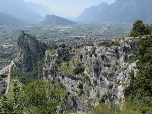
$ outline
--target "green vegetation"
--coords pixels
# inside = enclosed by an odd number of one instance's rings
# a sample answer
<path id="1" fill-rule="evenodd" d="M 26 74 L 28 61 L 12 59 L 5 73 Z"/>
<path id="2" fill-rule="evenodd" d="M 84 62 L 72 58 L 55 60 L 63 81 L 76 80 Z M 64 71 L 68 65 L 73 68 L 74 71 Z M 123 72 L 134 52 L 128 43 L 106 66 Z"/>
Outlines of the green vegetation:
<path id="1" fill-rule="evenodd" d="M 97 46 L 103 46 L 107 47 L 116 46 L 120 46 L 120 43 L 118 42 L 100 42 L 102 43 L 98 43 Z"/>
<path id="2" fill-rule="evenodd" d="M 102 104 L 100 104 L 95 108 L 93 110 L 95 114 L 118 114 L 118 112 L 120 112 L 119 106 L 118 105 L 106 104 L 100 103 Z"/>
<path id="3" fill-rule="evenodd" d="M 84 55 L 80 54 L 80 60 L 82 61 L 83 56 Z"/>
<path id="4" fill-rule="evenodd" d="M 58 54 L 58 58 L 56 60 L 57 65 L 60 67 L 62 62 L 69 62 L 71 58 L 69 55 L 69 51 L 67 49 L 66 51 L 59 53 Z"/>
<path id="5" fill-rule="evenodd" d="M 114 104 L 116 105 L 114 105 L 110 103 L 106 103 L 108 104 L 101 103 L 96 107 L 93 109 L 94 113 L 97 114 L 142 114 L 139 110 L 135 110 L 134 107 L 130 106 L 131 105 L 127 103 L 129 102 L 125 102 L 122 104 L 123 108 L 121 111 L 119 107 L 121 106 Z M 148 113 L 146 114 L 150 114 L 152 113 Z"/>
<path id="6" fill-rule="evenodd" d="M 134 24 L 133 22 L 133 27 L 129 35 L 130 37 L 134 36 L 135 37 L 143 35 L 147 35 L 151 34 L 152 28 L 151 26 L 147 25 L 146 25 L 143 23 L 142 22 L 144 21 L 140 20 L 136 20 Z"/>
<path id="7" fill-rule="evenodd" d="M 59 45 L 59 47 L 64 48 L 67 46 L 64 44 L 61 45 Z"/>
<path id="8" fill-rule="evenodd" d="M 38 79 L 39 77 L 39 79 L 42 78 L 43 74 L 43 59 L 40 63 L 36 63 L 32 68 L 30 72 L 24 73 L 20 72 L 18 67 L 15 67 L 15 66 L 11 68 L 11 74 L 10 74 L 12 79 L 17 79 L 23 83 L 23 84 L 27 84 L 34 80 Z"/>
<path id="9" fill-rule="evenodd" d="M 56 113 L 57 107 L 57 106 L 61 106 L 62 108 L 62 106 L 65 101 L 64 96 L 66 95 L 63 89 L 60 88 L 54 89 L 51 87 L 50 88 L 50 83 L 47 81 L 38 80 L 36 81 L 35 81 L 25 86 L 24 95 L 25 102 L 26 108 L 29 112 L 33 113 L 42 114 L 40 113 L 51 114 Z M 62 97 L 62 101 L 61 99 Z M 34 108 L 31 108 L 32 107 Z"/>
<path id="10" fill-rule="evenodd" d="M 114 24 L 109 27 L 107 27 L 107 30 L 102 33 L 98 34 L 101 36 L 103 35 L 107 35 L 114 36 L 112 35 L 117 36 L 124 36 L 128 34 L 129 33 L 126 31 L 130 31 L 132 26 L 131 25 L 119 24 Z"/>
<path id="11" fill-rule="evenodd" d="M 104 63 L 104 67 L 110 67 L 112 65 L 109 63 L 105 64 Z"/>
<path id="12" fill-rule="evenodd" d="M 46 81 L 39 80 L 35 80 L 22 88 L 20 88 L 17 82 L 14 82 L 13 94 L 13 98 L 11 99 L 9 99 L 5 96 L 3 96 L 0 100 L 0 113 L 10 114 L 11 113 L 23 113 L 23 111 L 27 113 L 32 113 L 41 114 L 43 113 L 48 114 L 52 114 L 56 113 L 57 107 L 57 106 L 61 106 L 62 109 L 63 107 L 64 102 L 66 102 L 66 97 L 65 99 L 66 94 L 64 89 L 59 88 L 55 89 L 51 87 L 50 86 L 50 82 Z"/>
<path id="13" fill-rule="evenodd" d="M 68 63 L 63 63 L 62 65 L 58 67 L 58 70 L 67 72 L 69 74 L 73 75 L 73 72 L 72 65 Z M 68 64 L 69 64 L 69 65 L 68 66 Z"/>
<path id="14" fill-rule="evenodd" d="M 130 106 L 134 107 L 135 110 L 139 110 L 138 109 L 142 112 L 141 113 L 147 114 L 148 113 L 152 113 L 152 50 L 151 52 L 152 48 L 152 36 L 151 36 L 146 40 L 141 40 L 139 45 L 138 43 L 139 48 L 139 52 L 134 53 L 134 61 L 138 60 L 138 62 L 136 64 L 139 71 L 136 76 L 135 78 L 134 73 L 132 70 L 129 75 L 130 75 L 131 80 L 130 85 L 125 89 L 126 93 L 127 100 L 130 105 Z M 142 21 L 138 20 L 137 20 L 135 25 L 134 23 L 133 30 L 131 34 L 134 33 L 137 35 L 141 35 L 145 34 L 144 32 L 145 28 L 143 23 L 142 25 Z M 142 27 L 138 27 L 137 25 L 137 29 L 134 29 L 135 27 L 136 23 L 138 25 Z M 138 34 L 141 28 L 142 29 L 141 34 Z"/>
<path id="15" fill-rule="evenodd" d="M 83 89 L 83 84 L 81 83 L 80 82 L 78 86 L 76 86 L 80 89 Z"/>
<path id="16" fill-rule="evenodd" d="M 106 58 L 107 58 L 105 54 L 101 54 L 102 61 L 103 60 Z"/>
<path id="17" fill-rule="evenodd" d="M 83 73 L 84 72 L 84 68 L 81 63 L 77 63 L 77 65 L 73 70 L 74 73 L 76 74 Z"/>

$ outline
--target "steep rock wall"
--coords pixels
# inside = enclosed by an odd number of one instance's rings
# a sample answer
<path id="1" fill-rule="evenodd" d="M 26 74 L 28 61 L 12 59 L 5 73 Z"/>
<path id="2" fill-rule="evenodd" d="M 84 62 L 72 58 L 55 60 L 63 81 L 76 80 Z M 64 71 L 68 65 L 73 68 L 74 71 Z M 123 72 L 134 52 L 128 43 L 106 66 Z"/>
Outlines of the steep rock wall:
<path id="1" fill-rule="evenodd" d="M 18 60 L 17 64 L 21 72 L 26 72 L 30 71 L 32 67 L 36 64 L 36 62 L 40 61 L 42 57 L 44 57 L 46 49 L 47 46 L 44 44 L 35 39 L 35 37 L 28 34 L 25 34 L 23 31 L 22 33 L 19 37 L 18 40 L 17 44 L 18 42 L 18 49 L 17 56 Z"/>

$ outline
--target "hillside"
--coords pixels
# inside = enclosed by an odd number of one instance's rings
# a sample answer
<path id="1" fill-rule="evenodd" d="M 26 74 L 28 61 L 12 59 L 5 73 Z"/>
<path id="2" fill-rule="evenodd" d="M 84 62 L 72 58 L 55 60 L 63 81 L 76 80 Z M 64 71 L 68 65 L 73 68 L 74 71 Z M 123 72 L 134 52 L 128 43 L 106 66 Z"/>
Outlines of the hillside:
<path id="1" fill-rule="evenodd" d="M 14 26 L 19 26 L 25 24 L 23 22 L 16 18 L 10 15 L 6 14 L 0 12 L 0 25 Z"/>
<path id="2" fill-rule="evenodd" d="M 80 14 L 78 18 L 81 19 L 90 21 L 101 22 L 116 22 L 129 23 L 133 23 L 135 20 L 140 19 L 144 21 L 145 22 L 152 22 L 152 12 L 151 8 L 152 2 L 151 0 L 144 0 L 146 1 L 138 0 L 126 0 L 128 1 L 122 0 L 116 0 L 113 4 L 109 5 L 106 3 L 101 3 L 100 5 L 91 7 L 86 9 Z"/>
<path id="3" fill-rule="evenodd" d="M 58 16 L 52 15 L 46 15 L 45 20 L 41 23 L 46 25 L 50 24 L 61 25 L 70 25 L 75 23 L 69 20 Z"/>
<path id="4" fill-rule="evenodd" d="M 33 20 L 43 20 L 43 17 L 33 12 L 33 9 L 24 2 L 24 0 L 1 0 L 0 3 L 0 12 L 4 13 L 9 14 L 15 17 L 28 19 Z"/>

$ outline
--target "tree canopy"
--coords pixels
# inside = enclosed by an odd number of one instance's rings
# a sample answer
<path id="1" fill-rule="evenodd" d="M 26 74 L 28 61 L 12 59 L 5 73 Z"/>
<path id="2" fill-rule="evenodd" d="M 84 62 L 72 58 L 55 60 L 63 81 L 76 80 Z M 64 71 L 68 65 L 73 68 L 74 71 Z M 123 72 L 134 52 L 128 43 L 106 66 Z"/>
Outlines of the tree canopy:
<path id="1" fill-rule="evenodd" d="M 144 24 L 142 20 L 137 20 L 133 23 L 133 27 L 129 35 L 130 37 L 134 36 L 135 37 L 143 35 L 149 35 L 151 32 L 151 26 Z"/>
<path id="2" fill-rule="evenodd" d="M 51 87 L 51 85 L 49 81 L 37 80 L 36 80 L 32 82 L 23 87 L 23 89 L 22 90 L 16 82 L 14 84 L 14 90 L 13 88 L 14 95 L 13 99 L 9 99 L 5 96 L 3 96 L 0 100 L 0 113 L 10 114 L 11 113 L 22 113 L 23 109 L 26 109 L 26 112 L 34 114 L 52 114 L 56 113 L 57 109 L 57 106 L 60 106 L 62 110 L 63 106 L 63 105 L 66 101 L 66 97 L 65 99 L 66 94 L 64 89 L 58 88 L 54 89 L 56 88 Z"/>

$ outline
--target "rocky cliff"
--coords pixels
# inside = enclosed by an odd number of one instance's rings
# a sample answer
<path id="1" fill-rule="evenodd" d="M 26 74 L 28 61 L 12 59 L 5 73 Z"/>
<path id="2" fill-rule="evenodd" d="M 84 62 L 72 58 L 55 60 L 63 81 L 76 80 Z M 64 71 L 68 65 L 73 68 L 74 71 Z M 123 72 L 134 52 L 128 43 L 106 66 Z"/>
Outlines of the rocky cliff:
<path id="1" fill-rule="evenodd" d="M 20 33 L 20 35 L 17 42 L 18 44 L 18 49 L 17 56 L 18 60 L 17 64 L 21 72 L 26 72 L 30 71 L 32 67 L 36 64 L 36 62 L 40 61 L 42 58 L 43 57 L 44 57 L 47 46 L 43 43 L 38 41 L 38 40 L 35 39 L 35 37 L 28 34 L 25 34 L 23 31 L 21 35 Z"/>
<path id="2" fill-rule="evenodd" d="M 64 18 L 58 16 L 52 15 L 46 15 L 45 18 L 45 20 L 41 23 L 46 25 L 50 24 L 61 25 L 69 25 L 76 24 L 74 22 Z"/>
<path id="3" fill-rule="evenodd" d="M 79 111 L 88 112 L 91 110 L 90 106 L 96 106 L 101 102 L 111 101 L 114 104 L 118 104 L 125 99 L 125 93 L 124 88 L 128 86 L 130 83 L 130 78 L 129 74 L 132 70 L 136 73 L 137 71 L 136 66 L 136 62 L 130 64 L 129 61 L 132 60 L 134 51 L 138 51 L 138 47 L 134 41 L 136 39 L 132 37 L 126 38 L 119 38 L 119 42 L 114 42 L 110 44 L 112 45 L 85 46 L 69 48 L 59 48 L 55 50 L 50 50 L 46 51 L 45 56 L 45 64 L 43 70 L 43 78 L 45 79 L 49 79 L 53 81 L 55 80 L 63 84 L 71 97 L 77 97 L 71 101 L 69 101 L 71 105 L 71 109 L 75 109 Z M 84 73 L 83 70 L 79 73 L 75 73 L 75 69 L 79 67 L 77 66 L 82 66 L 78 68 L 84 68 Z M 78 107 L 82 106 L 83 104 L 83 108 L 78 108 Z M 70 58 L 68 59 L 63 59 L 65 58 Z"/>

